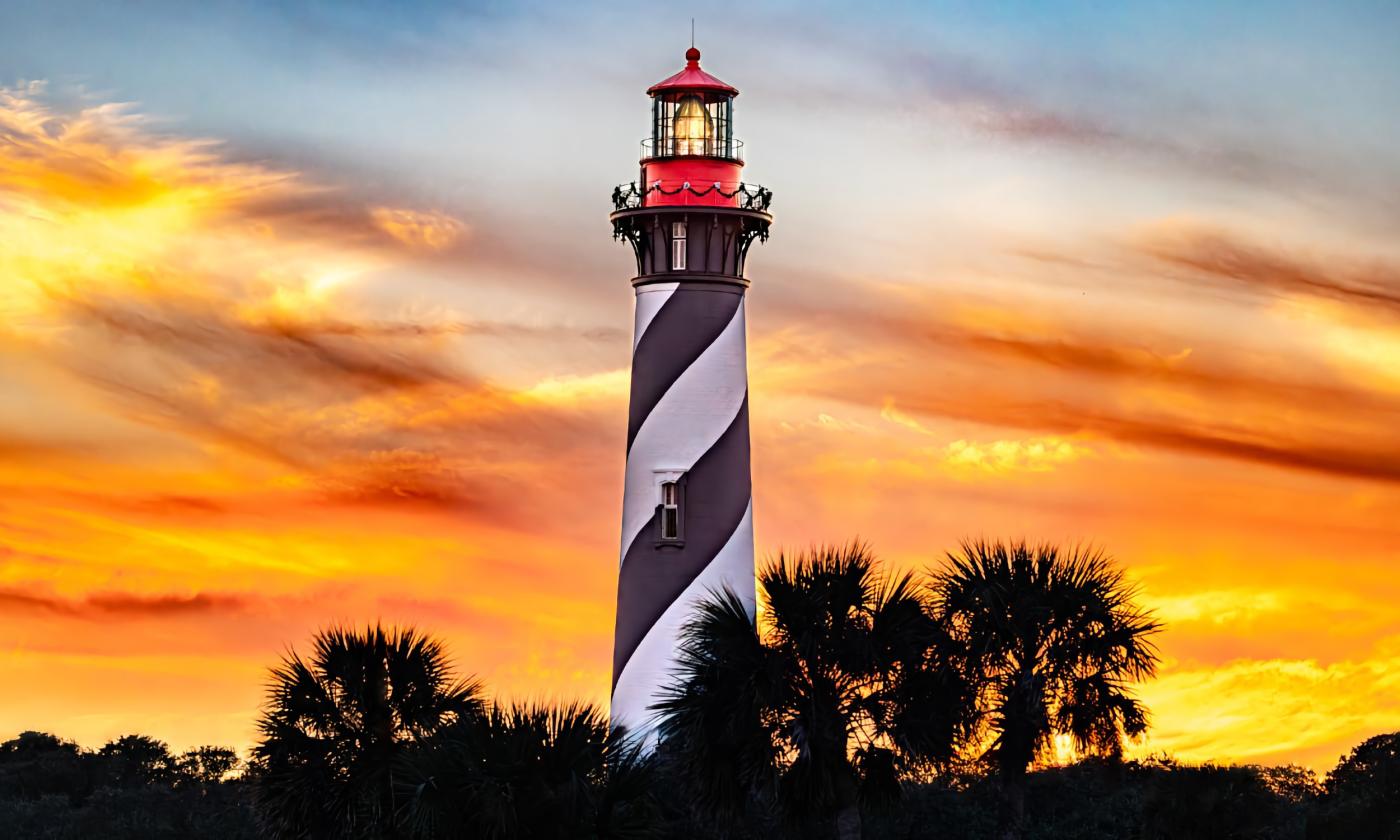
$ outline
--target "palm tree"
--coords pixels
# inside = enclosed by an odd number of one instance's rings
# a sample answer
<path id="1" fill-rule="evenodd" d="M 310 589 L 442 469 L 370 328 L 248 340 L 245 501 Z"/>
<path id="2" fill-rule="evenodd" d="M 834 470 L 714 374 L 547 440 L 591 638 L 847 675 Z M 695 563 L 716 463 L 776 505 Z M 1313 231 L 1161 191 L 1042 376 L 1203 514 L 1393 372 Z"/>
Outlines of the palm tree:
<path id="1" fill-rule="evenodd" d="M 258 724 L 261 739 L 255 748 L 259 816 L 267 834 L 275 838 L 393 838 L 401 835 L 396 826 L 395 776 L 405 753 L 414 744 L 426 741 L 447 727 L 482 713 L 478 683 L 456 680 L 441 643 L 412 629 L 387 629 L 377 625 L 362 632 L 336 627 L 317 634 L 309 663 L 292 651 L 273 672 L 267 702 Z"/>
<path id="2" fill-rule="evenodd" d="M 577 703 L 558 705 L 530 703 L 492 705 L 481 718 L 461 722 L 425 745 L 410 763 L 413 773 L 407 780 L 408 820 L 416 838 L 489 838 L 495 840 L 518 838 L 558 838 L 562 839 L 652 837 L 657 822 L 650 763 L 619 733 L 610 733 L 606 716 L 595 706 Z"/>
<path id="3" fill-rule="evenodd" d="M 856 541 L 844 547 L 817 548 L 794 557 L 781 555 L 760 573 L 764 618 L 760 631 L 738 598 L 728 590 L 702 603 L 684 632 L 677 684 L 659 705 L 660 753 L 690 789 L 698 811 L 731 822 L 751 813 L 756 798 L 772 800 L 789 820 L 821 819 L 833 825 L 842 840 L 860 837 L 860 805 L 898 797 L 903 775 L 952 758 L 957 745 L 968 689 L 950 656 L 946 637 L 930 615 L 911 576 L 879 574 L 868 547 Z"/>
<path id="4" fill-rule="evenodd" d="M 1120 757 L 1124 736 L 1137 737 L 1147 729 L 1146 708 L 1133 696 L 1132 683 L 1154 675 L 1158 657 L 1150 637 L 1162 627 L 1151 615 L 1134 604 L 1135 590 L 1101 550 L 1078 548 L 1063 552 L 1051 545 L 964 542 L 959 553 L 949 555 L 947 567 L 933 574 L 932 587 L 938 618 L 963 647 L 976 684 L 977 714 L 994 736 L 986 755 L 1000 779 L 1004 805 L 1000 820 L 1000 837 L 1013 840 L 1022 836 L 1026 775 L 1033 762 L 1049 754 L 1056 735 L 1067 735 L 1080 753 Z"/>

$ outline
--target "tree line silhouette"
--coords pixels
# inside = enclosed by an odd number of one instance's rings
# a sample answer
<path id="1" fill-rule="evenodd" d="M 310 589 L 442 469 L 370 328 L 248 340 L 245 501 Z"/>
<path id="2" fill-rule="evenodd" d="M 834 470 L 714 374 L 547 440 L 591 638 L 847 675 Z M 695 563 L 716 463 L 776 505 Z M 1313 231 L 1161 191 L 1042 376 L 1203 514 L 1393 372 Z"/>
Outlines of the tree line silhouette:
<path id="1" fill-rule="evenodd" d="M 1322 780 L 1303 767 L 1185 765 L 1166 757 L 1125 760 L 1124 743 L 1148 730 L 1148 714 L 1132 687 L 1156 672 L 1158 621 L 1136 603 L 1136 591 L 1102 551 L 1020 543 L 969 542 L 924 576 L 887 573 L 861 542 L 776 557 L 759 572 L 760 618 L 756 626 L 734 592 L 718 591 L 700 605 L 685 629 L 676 681 L 658 707 L 655 749 L 609 726 L 603 710 L 589 704 L 495 703 L 478 682 L 459 676 L 438 640 L 412 629 L 332 628 L 318 634 L 306 659 L 292 652 L 272 670 L 257 743 L 246 762 L 229 749 L 206 747 L 175 755 L 160 741 L 133 734 L 90 752 L 48 734 L 30 732 L 0 745 L 0 836 L 22 838 L 449 838 L 901 838 L 1090 839 L 1400 837 L 1400 733 L 1376 736 L 1356 748 Z"/>

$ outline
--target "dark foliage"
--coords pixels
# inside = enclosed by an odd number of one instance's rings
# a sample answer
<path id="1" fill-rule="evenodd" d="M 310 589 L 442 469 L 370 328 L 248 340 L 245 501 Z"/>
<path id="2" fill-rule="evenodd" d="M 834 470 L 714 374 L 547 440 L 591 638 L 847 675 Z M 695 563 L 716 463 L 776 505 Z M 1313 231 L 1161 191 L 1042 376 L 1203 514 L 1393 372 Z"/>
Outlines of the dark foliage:
<path id="1" fill-rule="evenodd" d="M 1169 760 L 1119 761 L 1096 759 L 1027 774 L 1027 806 L 1035 816 L 1025 828 L 1029 840 L 1321 840 L 1325 838 L 1393 838 L 1400 813 L 1393 800 L 1398 734 L 1379 736 L 1357 747 L 1329 776 L 1325 789 L 1311 772 L 1297 767 L 1185 765 Z M 831 836 L 829 831 L 762 821 L 725 828 L 683 806 L 678 781 L 623 752 L 602 771 L 595 759 L 609 750 L 600 715 L 587 707 L 503 707 L 495 716 L 503 742 L 490 750 L 490 782 L 500 799 L 467 807 L 453 797 L 440 803 L 442 823 L 416 835 L 442 837 L 682 837 L 706 840 L 814 840 Z M 18 840 L 171 840 L 197 837 L 212 840 L 253 840 L 261 837 L 253 818 L 251 782 L 182 772 L 136 784 L 99 751 L 87 751 L 47 734 L 29 732 L 0 745 L 0 837 Z M 996 835 L 1000 790 L 995 778 L 948 773 L 938 781 L 906 782 L 898 808 L 864 808 L 864 830 L 869 837 L 905 840 L 988 840 Z M 504 831 L 490 832 L 482 820 L 499 818 L 504 807 L 513 811 Z M 429 777 L 445 783 L 466 778 L 448 763 L 446 775 Z M 198 749 L 169 760 L 176 768 L 189 765 Z"/>
<path id="2" fill-rule="evenodd" d="M 253 752 L 260 769 L 257 784 L 258 813 L 265 832 L 270 838 L 319 838 L 352 840 L 403 837 L 400 812 L 403 765 L 412 751 L 454 725 L 483 713 L 478 684 L 456 679 L 440 642 L 410 629 L 396 630 L 376 626 L 361 632 L 336 627 L 317 635 L 309 662 L 292 652 L 272 673 L 268 701 L 258 725 L 261 737 Z"/>
<path id="3" fill-rule="evenodd" d="M 1027 775 L 1027 809 L 1036 816 L 1024 826 L 1027 840 L 1258 840 L 1304 840 L 1316 801 L 1312 799 L 1299 800 L 1274 788 L 1276 776 L 1297 776 L 1299 768 L 1264 768 L 1249 766 L 1184 765 L 1165 760 L 1125 761 L 1090 759 L 1070 766 L 1040 770 Z M 990 777 L 953 786 L 922 785 L 912 791 L 901 811 L 876 824 L 881 836 L 923 840 L 987 840 L 1000 834 L 997 815 L 1003 797 L 998 780 Z M 1303 775 L 1315 785 L 1315 777 L 1303 770 Z"/>
<path id="4" fill-rule="evenodd" d="M 176 762 L 165 743 L 143 735 L 125 735 L 104 745 L 97 754 L 107 760 L 109 770 L 119 785 L 126 787 L 141 787 L 156 783 L 171 783 L 175 780 Z"/>
<path id="5" fill-rule="evenodd" d="M 113 840 L 172 840 L 195 837 L 217 840 L 251 840 L 257 836 L 250 792 L 243 781 L 226 779 L 237 767 L 234 751 L 208 746 L 173 756 L 162 742 L 140 735 L 122 736 L 96 751 L 86 751 L 46 733 L 26 732 L 0 745 L 0 837 L 22 840 L 72 840 L 98 838 Z"/>
<path id="6" fill-rule="evenodd" d="M 1051 545 L 966 542 L 933 577 L 932 588 L 939 621 L 962 647 L 976 688 L 975 713 L 993 739 L 985 757 L 998 776 L 1004 793 L 1001 838 L 1024 837 L 1026 774 L 1034 762 L 1050 753 L 1055 735 L 1069 736 L 1080 755 L 1121 756 L 1124 738 L 1141 735 L 1147 727 L 1147 711 L 1133 695 L 1132 683 L 1153 675 L 1158 658 L 1150 638 L 1161 626 L 1134 603 L 1135 591 L 1103 552 L 1081 549 L 1064 552 Z"/>
<path id="7" fill-rule="evenodd" d="M 1320 815 L 1309 837 L 1363 837 L 1390 840 L 1400 839 L 1400 732 L 1373 737 L 1359 745 L 1328 774 Z"/>
<path id="8" fill-rule="evenodd" d="M 604 713 L 582 704 L 556 706 L 486 704 L 475 683 L 457 681 L 439 642 L 413 631 L 387 631 L 377 627 L 362 632 L 334 629 L 318 635 L 310 662 L 290 654 L 276 670 L 260 727 L 263 738 L 256 747 L 258 814 L 268 838 L 343 838 L 349 840 L 396 838 L 626 838 L 654 836 L 657 824 L 649 765 L 609 730 Z"/>
<path id="9" fill-rule="evenodd" d="M 820 831 L 833 826 L 840 838 L 860 837 L 860 808 L 886 806 L 901 797 L 903 778 L 941 766 L 954 758 L 971 696 L 945 633 L 930 614 L 911 576 L 881 575 L 866 545 L 854 543 L 844 547 L 821 548 L 793 557 L 781 555 L 759 573 L 765 620 L 758 629 L 738 598 L 727 591 L 703 603 L 684 631 L 677 687 L 660 703 L 662 752 L 673 774 L 685 783 L 698 811 L 732 824 L 754 821 L 756 811 L 777 810 L 789 823 Z"/>
<path id="10" fill-rule="evenodd" d="M 237 754 L 232 749 L 205 745 L 186 752 L 176 757 L 174 768 L 176 773 L 194 784 L 207 786 L 219 783 L 228 777 L 240 764 Z"/>
<path id="11" fill-rule="evenodd" d="M 606 716 L 596 707 L 580 704 L 558 705 L 493 705 L 482 717 L 461 722 L 426 744 L 409 759 L 405 795 L 408 805 L 407 824 L 414 838 L 559 838 L 641 838 L 657 836 L 658 814 L 650 764 L 617 733 L 610 733 Z"/>

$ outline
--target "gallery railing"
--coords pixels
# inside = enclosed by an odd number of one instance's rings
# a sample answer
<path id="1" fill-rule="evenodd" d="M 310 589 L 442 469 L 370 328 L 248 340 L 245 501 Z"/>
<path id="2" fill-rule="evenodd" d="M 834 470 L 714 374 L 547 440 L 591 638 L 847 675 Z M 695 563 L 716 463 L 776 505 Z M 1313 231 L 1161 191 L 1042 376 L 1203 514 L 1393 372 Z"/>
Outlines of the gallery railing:
<path id="1" fill-rule="evenodd" d="M 643 190 L 634 182 L 615 187 L 612 197 L 615 210 L 639 209 L 654 204 L 647 199 L 653 195 L 672 196 L 685 192 L 698 197 L 704 197 L 714 193 L 726 199 L 737 199 L 737 206 L 741 209 L 768 213 L 772 198 L 772 191 L 759 185 L 741 183 L 732 191 L 725 190 L 716 182 L 700 187 L 687 182 L 672 188 L 664 187 L 660 181 Z"/>

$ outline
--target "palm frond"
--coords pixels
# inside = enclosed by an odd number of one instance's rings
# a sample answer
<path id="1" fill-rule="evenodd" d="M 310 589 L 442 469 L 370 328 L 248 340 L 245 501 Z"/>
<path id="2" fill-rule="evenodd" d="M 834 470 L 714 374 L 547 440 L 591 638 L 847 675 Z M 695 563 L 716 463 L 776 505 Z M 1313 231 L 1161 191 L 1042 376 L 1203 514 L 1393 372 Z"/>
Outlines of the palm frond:
<path id="1" fill-rule="evenodd" d="M 970 695 L 962 653 L 936 622 L 924 593 L 911 574 L 885 574 L 865 543 L 858 541 L 779 555 L 760 570 L 759 583 L 766 620 L 760 632 L 732 593 L 722 593 L 699 605 L 683 631 L 677 679 L 658 706 L 663 756 L 705 813 L 733 821 L 752 813 L 758 802 L 773 801 L 789 822 L 828 818 L 862 799 L 873 805 L 897 797 L 903 775 L 949 760 L 970 724 L 959 708 Z"/>
<path id="2" fill-rule="evenodd" d="M 1005 773 L 1023 768 L 1051 748 L 1055 734 L 1068 734 L 1081 751 L 1113 755 L 1121 751 L 1122 740 L 1143 732 L 1147 712 L 1132 696 L 1132 683 L 1153 676 L 1159 657 L 1151 638 L 1162 627 L 1152 614 L 1136 606 L 1138 591 L 1104 551 L 1091 545 L 1075 545 L 1063 550 L 1053 545 L 978 540 L 965 542 L 929 580 L 938 619 L 964 648 L 969 676 L 977 684 L 977 715 L 995 735 L 991 751 Z"/>

